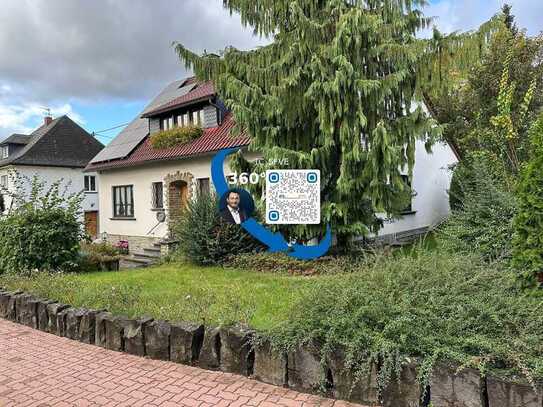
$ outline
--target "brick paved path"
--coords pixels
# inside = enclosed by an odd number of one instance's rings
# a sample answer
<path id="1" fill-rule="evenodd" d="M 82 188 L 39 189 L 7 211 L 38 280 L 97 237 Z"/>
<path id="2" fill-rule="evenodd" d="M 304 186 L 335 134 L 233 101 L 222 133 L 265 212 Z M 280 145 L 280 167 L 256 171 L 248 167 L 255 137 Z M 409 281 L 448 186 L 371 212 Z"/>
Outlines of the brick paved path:
<path id="1" fill-rule="evenodd" d="M 321 398 L 278 387 L 268 385 L 236 375 L 209 371 L 173 363 L 146 359 L 111 351 L 52 335 L 0 319 L 0 407 L 18 406 L 132 406 L 293 406 L 356 406 L 349 403 Z"/>

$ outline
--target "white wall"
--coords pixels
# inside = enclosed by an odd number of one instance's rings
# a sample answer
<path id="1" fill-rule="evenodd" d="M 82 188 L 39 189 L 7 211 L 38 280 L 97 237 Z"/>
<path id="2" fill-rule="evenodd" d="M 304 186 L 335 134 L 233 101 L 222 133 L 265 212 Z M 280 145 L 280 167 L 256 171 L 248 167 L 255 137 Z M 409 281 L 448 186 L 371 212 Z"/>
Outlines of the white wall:
<path id="1" fill-rule="evenodd" d="M 152 210 L 152 182 L 164 182 L 165 176 L 178 172 L 189 172 L 193 175 L 192 196 L 196 195 L 196 183 L 198 178 L 210 178 L 210 186 L 213 187 L 210 170 L 211 155 L 150 164 L 99 172 L 100 194 L 100 233 L 106 232 L 115 235 L 165 238 L 168 233 L 167 221 L 159 224 L 156 217 L 156 210 Z M 129 219 L 123 220 L 113 219 L 113 200 L 112 191 L 114 186 L 133 185 L 134 203 L 134 220 Z M 164 205 L 167 211 L 167 187 L 164 183 Z M 225 175 L 230 174 L 230 169 L 225 159 L 224 171 Z M 248 159 L 255 159 L 257 154 L 249 153 L 244 155 Z"/>
<path id="2" fill-rule="evenodd" d="M 84 187 L 84 175 L 98 175 L 95 173 L 84 174 L 82 168 L 70 168 L 42 166 L 20 166 L 9 166 L 0 168 L 0 176 L 4 175 L 8 175 L 8 189 L 13 192 L 15 187 L 14 184 L 15 179 L 13 177 L 14 171 L 23 177 L 32 178 L 35 174 L 48 185 L 62 179 L 62 188 L 67 187 L 67 194 L 74 194 L 83 191 Z M 98 187 L 98 178 L 96 178 L 97 188 L 97 193 L 85 193 L 82 208 L 83 211 L 99 211 Z M 5 200 L 6 209 L 8 209 L 11 203 L 10 199 L 6 197 Z M 30 186 L 25 184 L 25 188 Z"/>
<path id="3" fill-rule="evenodd" d="M 386 235 L 435 225 L 446 217 L 450 213 L 448 192 L 452 174 L 448 167 L 458 161 L 450 147 L 444 143 L 436 143 L 432 148 L 432 154 L 427 154 L 423 141 L 417 141 L 415 149 L 415 162 L 413 173 L 412 187 L 416 194 L 412 200 L 413 214 L 405 215 L 402 219 L 394 221 L 385 221 L 384 227 L 380 230 L 379 235 Z"/>

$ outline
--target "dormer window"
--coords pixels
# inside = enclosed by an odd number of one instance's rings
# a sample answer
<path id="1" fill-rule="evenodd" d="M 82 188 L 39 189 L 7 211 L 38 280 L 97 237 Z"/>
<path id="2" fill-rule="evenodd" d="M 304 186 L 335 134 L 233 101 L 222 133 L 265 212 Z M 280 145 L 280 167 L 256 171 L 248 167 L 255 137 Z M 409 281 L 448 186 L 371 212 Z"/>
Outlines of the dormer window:
<path id="1" fill-rule="evenodd" d="M 9 154 L 9 146 L 2 146 L 1 149 L 0 154 L 1 152 L 1 158 L 3 159 L 8 158 Z"/>

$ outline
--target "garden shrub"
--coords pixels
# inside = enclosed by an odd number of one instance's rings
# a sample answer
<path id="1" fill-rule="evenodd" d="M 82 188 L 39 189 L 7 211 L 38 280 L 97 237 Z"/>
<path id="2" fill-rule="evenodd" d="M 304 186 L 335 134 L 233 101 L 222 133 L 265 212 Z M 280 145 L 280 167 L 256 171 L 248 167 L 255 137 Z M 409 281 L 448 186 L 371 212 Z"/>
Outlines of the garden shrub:
<path id="1" fill-rule="evenodd" d="M 243 253 L 250 253 L 260 250 L 261 246 L 259 242 L 254 239 L 238 225 L 226 223 L 220 216 L 218 209 L 218 200 L 214 194 L 203 194 L 190 201 L 180 217 L 180 221 L 173 227 L 173 235 L 179 242 L 178 251 L 187 259 L 197 264 L 204 265 L 220 264 L 230 255 Z"/>
<path id="2" fill-rule="evenodd" d="M 541 352 L 543 317 L 540 307 L 540 299 L 524 295 L 516 283 L 516 274 L 500 263 L 486 264 L 479 257 L 423 251 L 416 256 L 386 256 L 367 261 L 359 272 L 335 275 L 316 279 L 301 293 L 289 312 L 289 319 L 264 333 L 270 337 L 275 348 L 288 351 L 301 344 L 317 343 L 321 345 L 323 362 L 332 350 L 341 348 L 345 350 L 349 369 L 356 373 L 364 373 L 373 362 L 380 367 L 378 382 L 382 389 L 398 370 L 403 362 L 419 358 L 421 366 L 418 372 L 421 383 L 426 384 L 431 370 L 437 361 L 449 361 L 468 367 L 479 368 L 484 373 L 493 370 L 527 377 L 532 383 L 543 376 L 543 357 Z"/>
<path id="3" fill-rule="evenodd" d="M 199 137 L 203 134 L 203 130 L 200 126 L 190 125 L 189 126 L 177 127 L 168 130 L 164 130 L 154 134 L 150 137 L 150 141 L 153 148 L 158 149 L 174 147 L 189 142 Z"/>
<path id="4" fill-rule="evenodd" d="M 484 161 L 473 161 L 470 172 L 472 177 L 462 190 L 462 200 L 459 204 L 459 209 L 453 211 L 446 223 L 439 229 L 438 234 L 439 240 L 443 247 L 453 252 L 470 253 L 476 252 L 480 254 L 486 259 L 492 259 L 509 258 L 511 254 L 511 240 L 513 233 L 512 220 L 516 212 L 516 203 L 514 194 L 508 189 L 504 182 L 492 172 Z"/>
<path id="5" fill-rule="evenodd" d="M 536 277 L 543 272 L 543 112 L 531 128 L 530 134 L 532 146 L 532 155 L 530 160 L 523 169 L 518 189 L 519 208 L 514 220 L 513 259 L 513 265 L 518 268 L 524 280 L 532 284 L 536 281 Z"/>
<path id="6" fill-rule="evenodd" d="M 32 179 L 16 176 L 17 191 L 10 194 L 15 201 L 15 207 L 7 216 L 0 218 L 0 272 L 21 273 L 27 273 L 33 270 L 73 270 L 77 268 L 77 261 L 79 254 L 81 240 L 85 238 L 80 215 L 81 194 L 67 195 L 65 187 L 61 193 L 61 180 L 48 186 L 36 176 Z"/>

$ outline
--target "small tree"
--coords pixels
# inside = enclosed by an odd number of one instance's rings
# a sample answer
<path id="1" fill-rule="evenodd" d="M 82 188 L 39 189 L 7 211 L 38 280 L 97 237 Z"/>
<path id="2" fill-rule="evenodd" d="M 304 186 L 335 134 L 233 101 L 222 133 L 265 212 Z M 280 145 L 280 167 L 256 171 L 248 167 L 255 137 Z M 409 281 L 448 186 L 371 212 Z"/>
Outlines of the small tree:
<path id="1" fill-rule="evenodd" d="M 220 264 L 228 257 L 237 254 L 253 252 L 262 246 L 243 230 L 240 225 L 225 223 L 218 213 L 218 203 L 216 195 L 204 195 L 196 196 L 196 199 L 190 201 L 180 220 L 174 227 L 173 235 L 179 240 L 179 252 L 187 259 L 197 264 L 207 265 Z"/>
<path id="2" fill-rule="evenodd" d="M 538 276 L 539 282 L 543 282 L 541 278 L 543 273 L 543 145 L 543 112 L 531 128 L 530 133 L 532 148 L 531 158 L 523 169 L 518 190 L 519 210 L 514 220 L 513 263 L 519 270 L 525 280 L 533 284 Z"/>
<path id="3" fill-rule="evenodd" d="M 31 178 L 20 176 L 16 173 L 11 173 L 10 178 L 15 186 L 14 190 L 3 189 L 2 193 L 11 197 L 13 204 L 8 214 L 0 219 L 0 272 L 25 273 L 37 270 L 44 271 L 71 270 L 75 268 L 79 254 L 80 242 L 84 237 L 80 211 L 82 194 L 68 194 L 69 183 L 65 184 L 60 180 L 48 185 L 37 176 Z"/>

